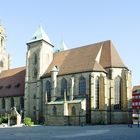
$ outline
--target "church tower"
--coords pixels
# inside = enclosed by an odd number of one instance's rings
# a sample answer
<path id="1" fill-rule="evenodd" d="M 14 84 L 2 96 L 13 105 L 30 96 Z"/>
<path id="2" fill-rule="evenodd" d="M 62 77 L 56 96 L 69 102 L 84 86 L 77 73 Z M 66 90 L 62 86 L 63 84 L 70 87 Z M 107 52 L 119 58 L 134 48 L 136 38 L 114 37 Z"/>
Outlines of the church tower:
<path id="1" fill-rule="evenodd" d="M 41 115 L 42 117 L 42 110 L 41 112 L 42 107 L 41 102 L 42 99 L 41 94 L 41 83 L 40 78 L 44 73 L 45 72 L 52 61 L 53 59 L 53 44 L 52 46 L 50 40 L 48 37 L 41 26 L 40 25 L 38 29 L 33 36 L 30 41 L 27 42 L 27 46 L 26 65 L 26 71 L 25 90 L 25 117 L 31 117 L 33 121 L 38 122 L 40 117 Z"/>
<path id="2" fill-rule="evenodd" d="M 0 72 L 2 72 L 4 70 L 8 70 L 10 66 L 9 61 L 9 55 L 6 51 L 6 35 L 4 27 L 0 24 Z"/>

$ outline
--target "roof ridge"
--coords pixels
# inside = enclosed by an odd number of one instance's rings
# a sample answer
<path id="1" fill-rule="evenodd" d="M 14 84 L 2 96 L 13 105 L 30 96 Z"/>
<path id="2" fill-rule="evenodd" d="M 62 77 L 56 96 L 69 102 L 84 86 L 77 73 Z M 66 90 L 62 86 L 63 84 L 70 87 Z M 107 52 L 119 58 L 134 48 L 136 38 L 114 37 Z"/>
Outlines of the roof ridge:
<path id="1" fill-rule="evenodd" d="M 110 40 L 107 40 L 99 42 L 86 45 L 78 47 L 72 48 L 71 48 L 67 50 L 56 52 L 54 52 L 54 54 L 59 53 L 63 53 L 67 51 L 75 50 L 80 49 L 86 47 L 93 47 L 93 45 L 96 46 L 94 45 L 98 45 L 102 43 L 103 44 L 106 42 L 112 41 Z"/>

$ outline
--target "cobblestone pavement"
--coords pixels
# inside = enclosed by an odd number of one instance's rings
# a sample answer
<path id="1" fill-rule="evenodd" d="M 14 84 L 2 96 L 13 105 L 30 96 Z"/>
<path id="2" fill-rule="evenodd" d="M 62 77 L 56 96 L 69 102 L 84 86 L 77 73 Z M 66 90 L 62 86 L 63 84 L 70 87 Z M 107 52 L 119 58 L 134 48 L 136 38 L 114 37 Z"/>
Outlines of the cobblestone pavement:
<path id="1" fill-rule="evenodd" d="M 24 127 L 10 127 L 0 128 L 0 140 L 65 140 L 63 139 L 70 140 L 140 140 L 140 126 L 138 129 L 137 125 L 136 125 L 131 128 L 126 125 L 98 125 L 96 126 L 82 126 L 84 127 L 78 126 L 44 126 Z"/>

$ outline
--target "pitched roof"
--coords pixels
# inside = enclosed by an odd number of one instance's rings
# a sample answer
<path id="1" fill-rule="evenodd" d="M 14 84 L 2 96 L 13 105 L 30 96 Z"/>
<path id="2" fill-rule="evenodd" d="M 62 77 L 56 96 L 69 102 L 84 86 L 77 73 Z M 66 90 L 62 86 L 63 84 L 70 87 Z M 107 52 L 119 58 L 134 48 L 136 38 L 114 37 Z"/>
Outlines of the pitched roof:
<path id="1" fill-rule="evenodd" d="M 50 74 L 50 72 L 53 67 L 53 66 L 57 66 L 59 68 L 59 72 L 58 75 L 70 74 L 74 73 L 92 71 L 104 71 L 105 73 L 105 68 L 110 67 L 125 67 L 125 66 L 122 61 L 116 50 L 110 40 L 106 41 L 105 41 L 89 45 L 77 48 L 59 52 L 54 53 L 53 61 L 52 62 L 49 66 L 43 77 L 51 75 Z M 99 61 L 96 60 L 97 56 Z"/>
<path id="2" fill-rule="evenodd" d="M 0 97 L 5 97 L 20 96 L 24 96 L 24 92 L 25 80 L 25 67 L 21 67 L 19 68 L 11 69 L 3 71 L 0 74 Z"/>

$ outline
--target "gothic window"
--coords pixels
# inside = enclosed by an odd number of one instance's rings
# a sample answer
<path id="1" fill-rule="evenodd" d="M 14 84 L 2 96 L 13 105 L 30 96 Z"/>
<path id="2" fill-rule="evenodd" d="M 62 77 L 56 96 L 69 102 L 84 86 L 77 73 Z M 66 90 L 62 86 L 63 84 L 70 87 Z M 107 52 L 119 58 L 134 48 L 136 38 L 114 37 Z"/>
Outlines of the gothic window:
<path id="1" fill-rule="evenodd" d="M 0 67 L 3 67 L 3 61 L 1 59 L 0 63 Z"/>
<path id="2" fill-rule="evenodd" d="M 33 110 L 36 110 L 36 106 L 33 106 Z"/>
<path id="3" fill-rule="evenodd" d="M 6 99 L 2 98 L 2 109 L 5 109 L 5 100 Z"/>
<path id="4" fill-rule="evenodd" d="M 12 97 L 10 98 L 11 102 L 11 107 L 14 107 L 14 98 Z"/>
<path id="5" fill-rule="evenodd" d="M 52 82 L 48 81 L 47 80 L 46 85 L 47 97 L 47 101 L 50 102 L 51 100 L 51 83 Z"/>
<path id="6" fill-rule="evenodd" d="M 35 67 L 33 70 L 33 77 L 37 77 L 37 69 Z"/>
<path id="7" fill-rule="evenodd" d="M 96 77 L 95 84 L 95 108 L 98 109 L 99 109 L 99 98 L 100 88 L 99 77 Z"/>
<path id="8" fill-rule="evenodd" d="M 55 105 L 52 110 L 53 115 L 57 115 L 57 109 Z"/>
<path id="9" fill-rule="evenodd" d="M 81 95 L 85 95 L 86 93 L 86 81 L 84 77 L 82 75 L 79 80 L 79 94 Z"/>
<path id="10" fill-rule="evenodd" d="M 64 97 L 64 92 L 66 92 L 66 97 L 67 95 L 67 81 L 64 77 L 61 81 L 61 96 Z"/>
<path id="11" fill-rule="evenodd" d="M 22 110 L 24 107 L 24 98 L 22 97 L 20 97 L 20 106 Z"/>
<path id="12" fill-rule="evenodd" d="M 72 108 L 72 115 L 76 115 L 76 109 L 74 105 Z"/>
<path id="13" fill-rule="evenodd" d="M 34 57 L 34 64 L 37 64 L 37 54 L 35 52 Z"/>
<path id="14" fill-rule="evenodd" d="M 36 99 L 36 94 L 33 94 L 33 99 Z"/>
<path id="15" fill-rule="evenodd" d="M 119 76 L 115 78 L 114 85 L 114 109 L 117 110 L 121 109 L 121 99 L 122 85 L 121 87 L 122 83 L 122 80 Z"/>

